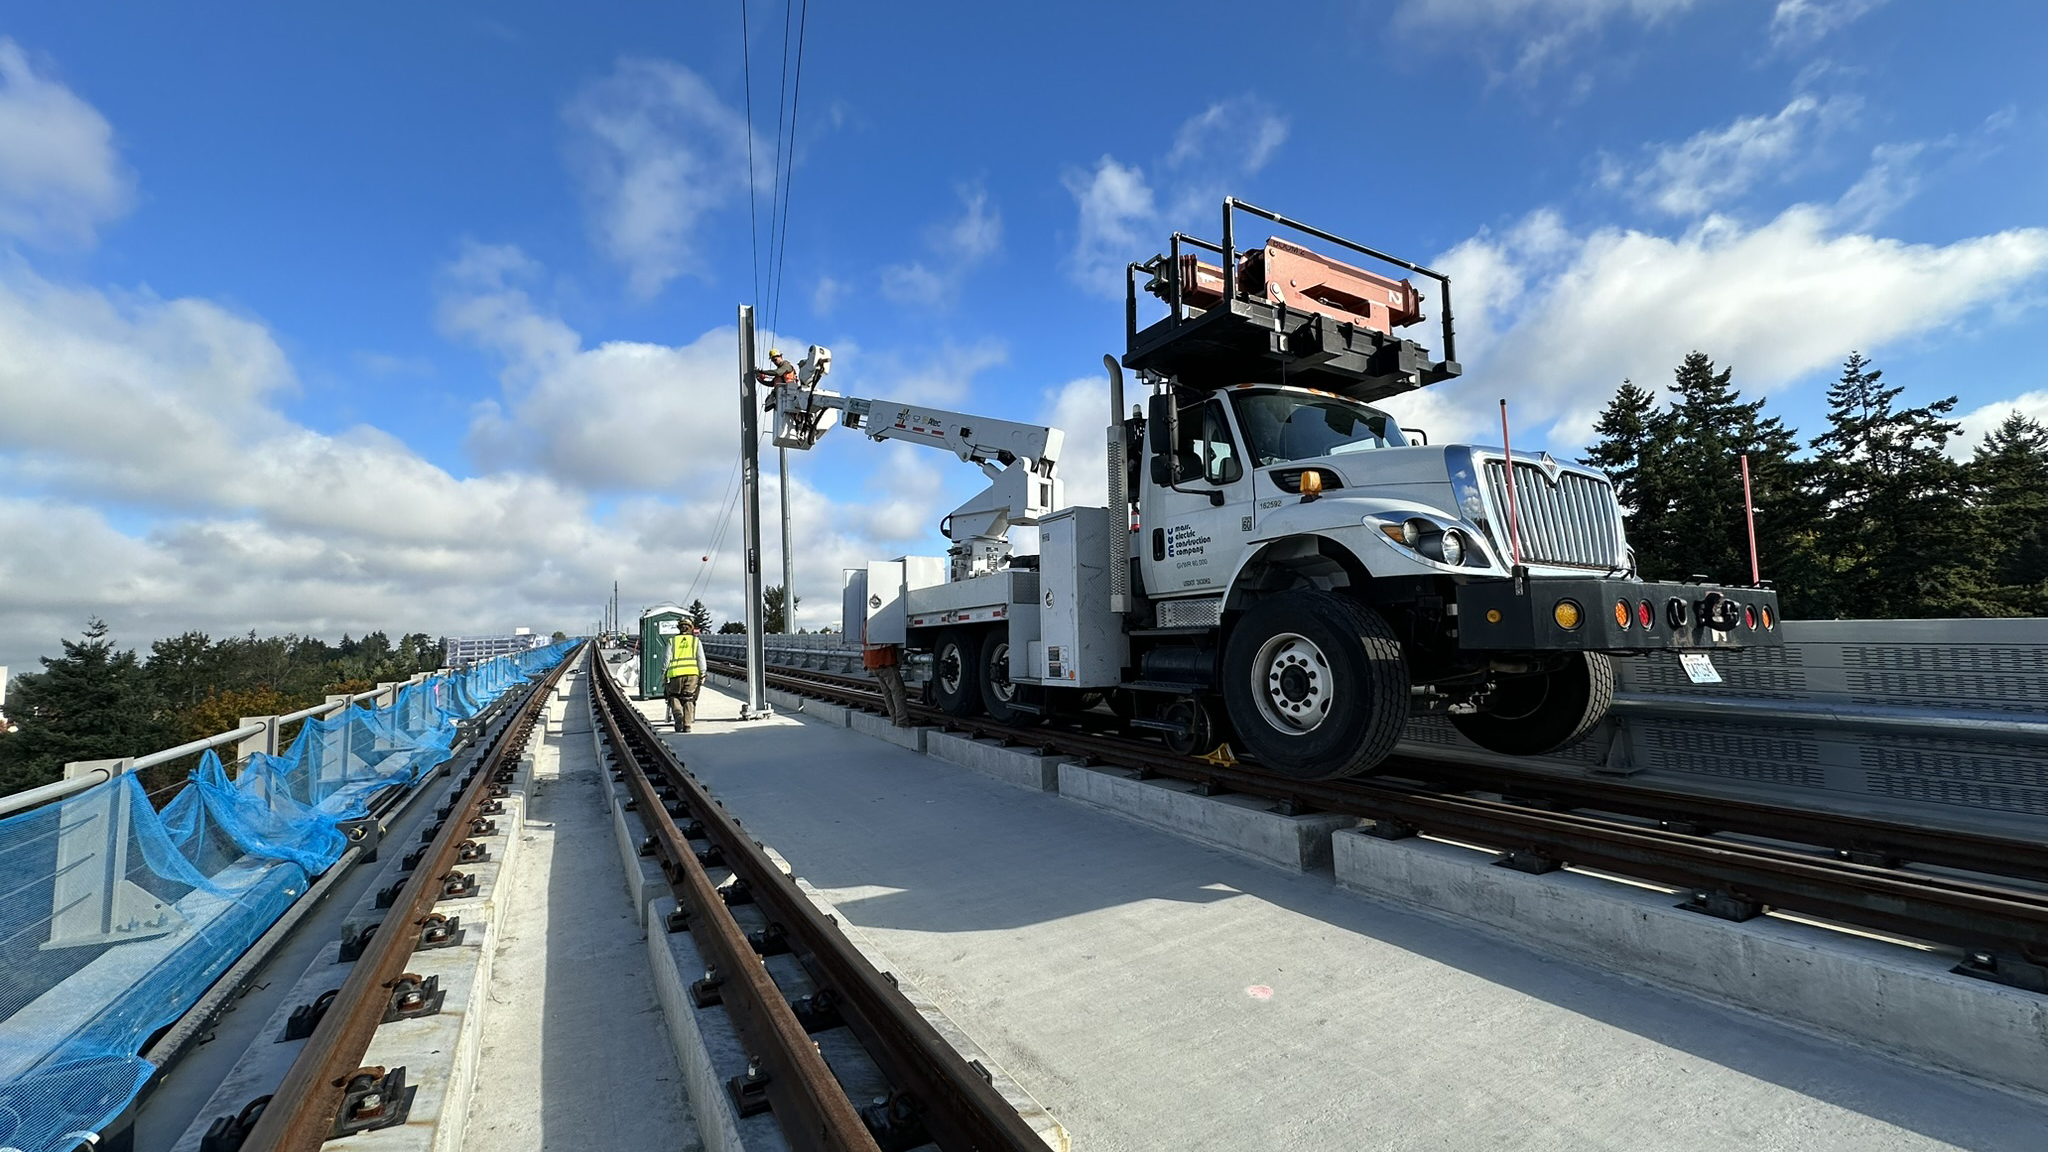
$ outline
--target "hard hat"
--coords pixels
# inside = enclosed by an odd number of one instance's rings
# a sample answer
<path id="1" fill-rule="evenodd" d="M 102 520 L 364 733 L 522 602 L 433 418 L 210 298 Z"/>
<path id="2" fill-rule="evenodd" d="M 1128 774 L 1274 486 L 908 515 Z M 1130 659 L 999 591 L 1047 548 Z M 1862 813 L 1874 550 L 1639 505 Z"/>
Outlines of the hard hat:
<path id="1" fill-rule="evenodd" d="M 781 355 L 779 349 L 771 348 L 767 354 L 772 358 L 779 358 Z"/>

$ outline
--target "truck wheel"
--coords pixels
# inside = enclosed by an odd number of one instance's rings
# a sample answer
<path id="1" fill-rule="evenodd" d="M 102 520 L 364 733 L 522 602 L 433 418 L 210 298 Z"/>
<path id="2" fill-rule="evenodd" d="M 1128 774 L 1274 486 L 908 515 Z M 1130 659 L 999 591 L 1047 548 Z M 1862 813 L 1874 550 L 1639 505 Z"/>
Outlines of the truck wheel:
<path id="1" fill-rule="evenodd" d="M 979 681 L 980 650 L 973 635 L 963 630 L 955 629 L 941 633 L 933 650 L 933 665 L 931 683 L 934 702 L 946 715 L 965 717 L 975 714 L 981 706 L 981 692 Z"/>
<path id="2" fill-rule="evenodd" d="M 1307 780 L 1336 779 L 1369 771 L 1391 752 L 1408 717 L 1410 688 L 1406 660 L 1394 632 L 1378 613 L 1366 605 L 1331 592 L 1308 590 L 1281 594 L 1255 604 L 1234 628 L 1224 655 L 1224 699 L 1230 725 L 1263 766 L 1285 777 Z"/>
<path id="3" fill-rule="evenodd" d="M 1613 699 L 1615 680 L 1611 659 L 1602 653 L 1568 653 L 1566 663 L 1554 671 L 1502 679 L 1485 713 L 1449 716 L 1453 727 L 1476 745 L 1497 753 L 1520 756 L 1543 755 L 1566 748 L 1584 738 L 1608 712 Z"/>
<path id="4" fill-rule="evenodd" d="M 1040 719 L 1039 715 L 1013 706 L 1030 687 L 1013 683 L 1010 674 L 1010 643 L 1005 629 L 996 628 L 989 631 L 982 643 L 980 662 L 980 689 L 981 699 L 988 715 L 997 722 L 1009 724 L 1031 724 Z"/>

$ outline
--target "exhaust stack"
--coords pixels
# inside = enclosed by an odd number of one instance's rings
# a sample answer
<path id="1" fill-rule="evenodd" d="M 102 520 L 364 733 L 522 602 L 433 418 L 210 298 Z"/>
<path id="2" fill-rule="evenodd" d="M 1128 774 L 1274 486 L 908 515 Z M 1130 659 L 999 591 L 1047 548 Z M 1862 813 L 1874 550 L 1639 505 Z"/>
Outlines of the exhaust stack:
<path id="1" fill-rule="evenodd" d="M 1111 419 L 1108 429 L 1107 461 L 1108 477 L 1107 500 L 1113 519 L 1109 537 L 1109 611 L 1123 614 L 1130 610 L 1130 569 L 1129 565 L 1130 529 L 1130 511 L 1128 498 L 1123 378 L 1122 370 L 1113 356 L 1105 354 L 1103 361 L 1109 377 Z"/>

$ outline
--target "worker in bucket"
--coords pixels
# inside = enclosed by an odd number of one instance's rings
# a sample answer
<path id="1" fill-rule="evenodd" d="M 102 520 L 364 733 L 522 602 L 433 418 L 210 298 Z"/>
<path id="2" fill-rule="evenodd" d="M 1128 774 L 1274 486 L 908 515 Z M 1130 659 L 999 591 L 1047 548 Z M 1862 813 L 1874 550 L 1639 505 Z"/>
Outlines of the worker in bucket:
<path id="1" fill-rule="evenodd" d="M 703 666 L 701 646 L 694 623 L 683 619 L 669 646 L 666 670 L 665 693 L 669 716 L 678 732 L 686 733 L 691 730 L 701 687 Z"/>
<path id="2" fill-rule="evenodd" d="M 794 384 L 798 378 L 798 371 L 795 365 L 791 364 L 778 349 L 770 349 L 768 353 L 771 365 L 769 369 L 758 370 L 757 375 L 761 382 L 773 385 Z"/>
<path id="3" fill-rule="evenodd" d="M 863 665 L 876 680 L 880 689 L 884 705 L 895 727 L 906 728 L 911 726 L 906 692 L 900 669 L 900 646 L 892 644 L 863 646 Z"/>

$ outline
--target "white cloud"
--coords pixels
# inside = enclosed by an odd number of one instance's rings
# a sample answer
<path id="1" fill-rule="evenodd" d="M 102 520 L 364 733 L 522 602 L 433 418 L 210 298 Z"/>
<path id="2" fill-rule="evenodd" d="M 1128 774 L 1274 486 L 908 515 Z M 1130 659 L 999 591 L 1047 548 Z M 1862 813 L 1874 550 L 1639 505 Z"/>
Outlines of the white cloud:
<path id="1" fill-rule="evenodd" d="M 1008 348 L 999 340 L 985 339 L 966 344 L 947 343 L 910 355 L 892 351 L 870 351 L 858 345 L 843 343 L 834 349 L 834 364 L 828 383 L 833 390 L 848 394 L 899 401 L 956 406 L 966 402 L 976 375 L 1008 362 Z"/>
<path id="2" fill-rule="evenodd" d="M 1835 206 L 1836 215 L 1846 227 L 1867 229 L 1909 202 L 1919 191 L 1923 176 L 1918 162 L 1929 146 L 1924 141 L 1876 145 L 1873 149 L 1870 164 L 1860 179 L 1844 193 Z"/>
<path id="3" fill-rule="evenodd" d="M 1403 15 L 1409 19 L 1450 24 L 1496 24 L 1531 16 L 1569 21 L 1592 20 L 1625 17 L 1646 21 L 1662 19 L 1690 8 L 1696 0 L 1409 0 Z"/>
<path id="4" fill-rule="evenodd" d="M 1048 392 L 1042 421 L 1065 432 L 1064 446 L 1057 468 L 1068 504 L 1100 507 L 1107 501 L 1107 432 L 1109 423 L 1108 388 L 1106 372 L 1074 379 Z M 1144 391 L 1127 378 L 1125 404 L 1142 403 Z"/>
<path id="5" fill-rule="evenodd" d="M 837 304 L 852 287 L 830 276 L 819 276 L 814 284 L 812 304 L 813 312 L 820 317 L 827 316 L 836 308 Z"/>
<path id="6" fill-rule="evenodd" d="M 737 329 L 714 329 L 684 347 L 618 340 L 587 348 L 574 329 L 536 305 L 522 285 L 536 278 L 539 270 L 516 247 L 469 244 L 447 269 L 440 313 L 442 331 L 486 349 L 501 359 L 504 400 L 487 402 L 473 416 L 469 436 L 471 453 L 487 468 L 533 468 L 584 490 L 662 490 L 706 474 L 722 475 L 738 449 Z"/>
<path id="7" fill-rule="evenodd" d="M 1854 112 L 1854 101 L 1839 97 L 1825 101 L 1802 93 L 1775 114 L 1739 118 L 1724 127 L 1703 131 L 1683 142 L 1654 147 L 1641 165 L 1629 166 L 1609 156 L 1602 159 L 1601 185 L 1624 192 L 1639 202 L 1674 216 L 1695 216 L 1717 209 L 1764 179 L 1784 177 L 1829 129 Z"/>
<path id="8" fill-rule="evenodd" d="M 1101 295 L 1120 295 L 1123 288 L 1126 264 L 1138 256 L 1148 237 L 1140 231 L 1149 229 L 1158 214 L 1153 193 L 1140 168 L 1122 165 L 1109 155 L 1104 155 L 1091 172 L 1069 171 L 1062 180 L 1078 205 L 1078 226 L 1075 244 L 1067 262 L 1070 275 L 1085 287 Z"/>
<path id="9" fill-rule="evenodd" d="M 883 295 L 900 303 L 945 307 L 953 304 L 967 275 L 994 255 L 1001 247 L 1002 221 L 1000 212 L 989 207 L 986 190 L 976 186 L 960 190 L 963 212 L 959 218 L 937 224 L 926 230 L 925 245 L 931 256 L 931 264 L 921 260 L 885 267 L 880 278 Z"/>
<path id="10" fill-rule="evenodd" d="M 275 336 L 260 322 L 207 301 L 52 284 L 16 260 L 0 272 L 0 562 L 0 662 L 26 672 L 93 615 L 105 616 L 128 645 L 183 631 L 360 633 L 373 627 L 444 634 L 584 627 L 616 578 L 631 605 L 679 596 L 708 567 L 697 593 L 724 619 L 740 611 L 736 527 L 707 566 L 736 439 L 733 331 L 717 328 L 684 347 L 622 343 L 585 347 L 578 333 L 536 306 L 518 284 L 537 271 L 516 249 L 471 246 L 450 269 L 444 324 L 506 359 L 509 391 L 497 411 L 509 459 L 481 476 L 457 478 L 375 426 L 321 434 L 280 413 L 298 378 Z M 974 474 L 932 454 L 847 441 L 868 480 L 844 500 L 806 484 L 811 464 L 798 465 L 798 574 L 806 627 L 837 622 L 840 568 L 869 558 L 927 549 L 939 514 L 962 497 Z M 886 378 L 854 373 L 921 393 L 964 384 L 974 370 L 1001 358 L 1000 349 L 968 348 Z M 601 507 L 587 492 L 607 485 L 613 496 Z M 772 478 L 763 505 L 776 506 Z"/>
<path id="11" fill-rule="evenodd" d="M 0 233 L 41 245 L 91 245 L 99 226 L 128 212 L 133 200 L 132 177 L 116 153 L 111 126 L 97 110 L 60 83 L 37 71 L 21 47 L 11 39 L 0 38 Z"/>
<path id="12" fill-rule="evenodd" d="M 1395 26 L 1422 40 L 1467 44 L 1491 59 L 1507 58 L 1494 68 L 1495 78 L 1530 83 L 1585 49 L 1608 23 L 1624 19 L 1651 26 L 1681 14 L 1694 6 L 1695 0 L 1408 0 L 1396 13 Z M 1582 75 L 1575 87 L 1581 97 L 1590 82 Z"/>
<path id="13" fill-rule="evenodd" d="M 1174 145 L 1164 161 L 1170 168 L 1196 163 L 1253 174 L 1263 168 L 1285 141 L 1289 128 L 1287 121 L 1262 100 L 1252 97 L 1240 97 L 1211 104 L 1206 110 L 1184 122 L 1176 134 Z"/>
<path id="14" fill-rule="evenodd" d="M 1267 164 L 1286 140 L 1289 124 L 1264 101 L 1251 95 L 1215 102 L 1181 124 L 1173 146 L 1157 167 L 1171 171 L 1178 192 L 1168 204 L 1160 205 L 1145 171 L 1105 153 L 1090 171 L 1070 169 L 1062 179 L 1077 205 L 1077 227 L 1074 246 L 1067 260 L 1067 271 L 1078 284 L 1099 295 L 1123 296 L 1127 263 L 1154 252 L 1168 223 L 1190 225 L 1197 219 L 1211 219 L 1226 192 Z"/>
<path id="15" fill-rule="evenodd" d="M 1867 14 L 1881 5 L 1885 0 L 1778 0 L 1772 14 L 1770 30 L 1774 46 L 1781 48 L 1803 47 L 1819 40 Z"/>
<path id="16" fill-rule="evenodd" d="M 1676 237 L 1608 227 L 1574 235 L 1545 213 L 1503 236 L 1477 236 L 1440 259 L 1457 288 L 1465 378 L 1433 388 L 1439 415 L 1469 414 L 1457 434 L 1483 432 L 1493 397 L 1508 396 L 1521 424 L 1550 428 L 1550 443 L 1567 449 L 1583 443 L 1593 420 L 1622 377 L 1661 384 L 1686 353 L 1697 349 L 1734 368 L 1746 395 L 1766 393 L 1833 365 L 1852 347 L 1872 353 L 1899 341 L 1927 338 L 1964 318 L 2003 302 L 2048 271 L 2048 228 L 2016 229 L 1941 245 L 1918 244 L 1837 230 L 1830 209 L 1803 204 L 1754 229 L 1712 216 Z"/>
<path id="17" fill-rule="evenodd" d="M 1961 426 L 1961 433 L 1949 441 L 1949 454 L 1960 459 L 1968 459 L 1987 435 L 2015 413 L 2048 425 L 2048 388 L 2022 394 L 2014 398 L 1996 401 L 1979 407 L 1956 418 Z"/>
<path id="18" fill-rule="evenodd" d="M 627 270 L 629 289 L 642 298 L 651 296 L 678 275 L 703 273 L 697 234 L 704 217 L 747 192 L 749 134 L 743 114 L 725 104 L 696 72 L 664 60 L 626 59 L 619 62 L 612 75 L 587 87 L 562 113 L 571 130 L 569 157 L 591 207 L 593 230 L 600 248 Z M 757 182 L 765 184 L 771 179 L 764 164 L 758 169 Z"/>

